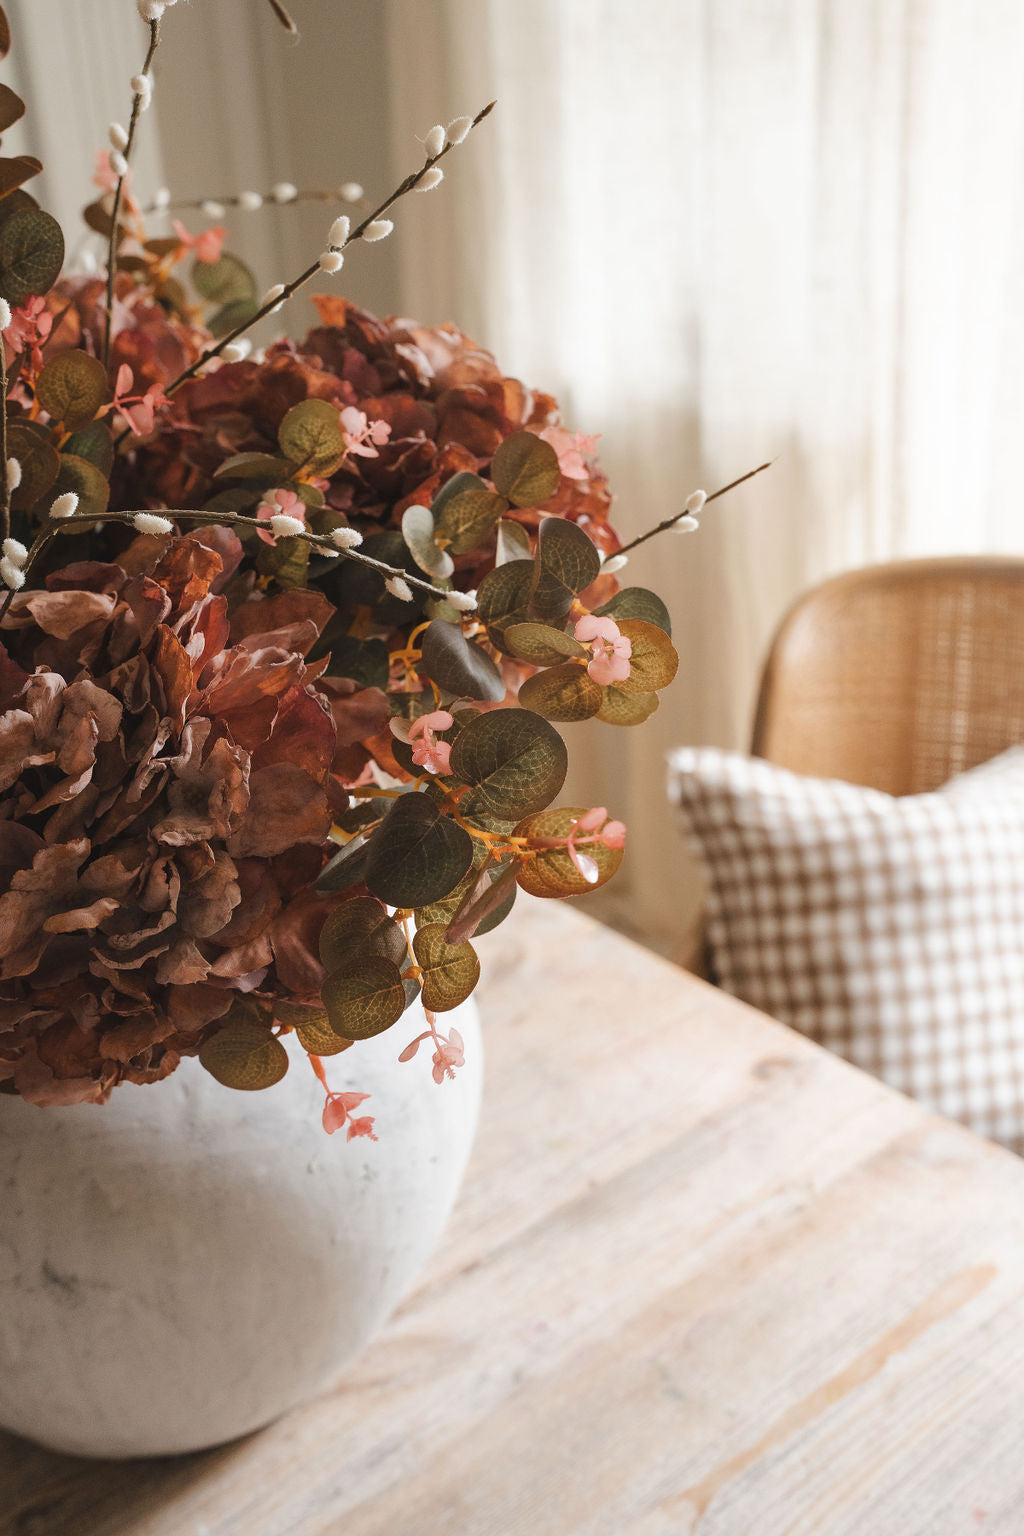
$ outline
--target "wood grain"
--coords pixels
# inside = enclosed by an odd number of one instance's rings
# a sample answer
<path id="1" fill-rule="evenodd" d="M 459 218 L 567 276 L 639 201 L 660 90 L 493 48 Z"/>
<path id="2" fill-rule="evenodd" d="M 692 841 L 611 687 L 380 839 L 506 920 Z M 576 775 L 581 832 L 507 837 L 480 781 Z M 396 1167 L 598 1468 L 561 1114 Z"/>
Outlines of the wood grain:
<path id="1" fill-rule="evenodd" d="M 455 1220 L 421 1287 L 337 1389 L 260 1434 L 224 1449 L 175 1461 L 100 1465 L 58 1457 L 0 1435 L 0 1536 L 431 1536 L 1022 1536 L 1024 1519 L 1024 1164 L 918 1108 L 756 1013 L 567 908 L 527 903 L 483 946 L 488 1081 L 480 1140 Z"/>

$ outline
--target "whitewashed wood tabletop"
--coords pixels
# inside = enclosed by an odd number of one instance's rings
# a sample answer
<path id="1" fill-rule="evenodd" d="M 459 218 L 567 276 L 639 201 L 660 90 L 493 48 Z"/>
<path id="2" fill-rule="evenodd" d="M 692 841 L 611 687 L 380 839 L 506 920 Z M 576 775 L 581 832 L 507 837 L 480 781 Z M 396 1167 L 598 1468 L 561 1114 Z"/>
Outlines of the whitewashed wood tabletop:
<path id="1" fill-rule="evenodd" d="M 935 1118 L 751 1010 L 560 904 L 524 902 L 500 934 L 483 941 L 487 1084 L 479 1143 L 453 1223 L 422 1284 L 338 1388 L 248 1440 L 186 1459 L 117 1464 L 70 1460 L 0 1435 L 0 1536 L 632 1536 L 1024 1536 L 1024 1163 Z"/>

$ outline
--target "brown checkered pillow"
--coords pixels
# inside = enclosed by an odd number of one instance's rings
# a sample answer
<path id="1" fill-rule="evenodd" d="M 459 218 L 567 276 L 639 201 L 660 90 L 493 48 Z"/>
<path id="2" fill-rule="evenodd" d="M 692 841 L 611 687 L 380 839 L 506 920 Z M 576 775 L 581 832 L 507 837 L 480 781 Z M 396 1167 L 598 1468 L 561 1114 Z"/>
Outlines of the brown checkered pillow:
<path id="1" fill-rule="evenodd" d="M 705 877 L 709 938 L 716 975 L 723 987 L 935 1109 L 1024 1154 L 1024 745 L 954 779 L 935 793 L 897 798 L 849 783 L 802 777 L 764 761 L 714 749 L 679 749 L 671 757 L 671 793 L 681 809 Z"/>

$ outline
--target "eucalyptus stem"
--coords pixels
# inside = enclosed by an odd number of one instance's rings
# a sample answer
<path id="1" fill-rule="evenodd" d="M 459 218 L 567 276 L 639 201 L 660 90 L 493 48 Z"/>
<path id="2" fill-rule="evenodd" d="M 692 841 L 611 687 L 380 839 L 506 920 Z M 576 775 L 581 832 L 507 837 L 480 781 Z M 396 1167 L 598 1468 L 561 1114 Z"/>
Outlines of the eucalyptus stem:
<path id="1" fill-rule="evenodd" d="M 164 395 L 169 398 L 188 380 L 196 375 L 209 362 L 266 316 L 274 312 L 321 271 L 318 258 L 292 281 L 284 285 L 280 292 L 267 299 L 251 318 L 236 327 L 202 353 L 196 360 L 165 387 Z M 415 190 L 426 173 L 456 146 L 447 141 L 437 155 L 427 157 L 419 170 L 410 174 L 374 209 L 353 229 L 345 242 L 338 249 L 343 250 L 361 238 L 368 227 L 385 213 L 402 197 Z M 490 114 L 496 104 L 493 100 L 472 118 L 471 131 Z M 118 446 L 129 433 L 125 431 L 117 440 Z"/>
<path id="2" fill-rule="evenodd" d="M 664 520 L 614 551 L 608 558 L 610 560 L 627 553 L 664 531 L 671 529 L 687 514 L 685 510 Z M 775 460 L 771 460 L 746 473 L 715 492 L 707 496 L 704 506 L 709 504 L 772 466 Z"/>
<path id="3" fill-rule="evenodd" d="M 128 173 L 138 120 L 142 109 L 142 93 L 136 93 L 133 100 L 127 143 L 123 152 L 126 169 L 118 178 L 112 210 L 108 252 L 103 354 L 104 365 L 108 365 L 112 336 L 114 296 L 119 219 L 125 181 Z M 159 18 L 148 23 L 150 30 L 150 41 L 142 71 L 144 76 L 149 74 L 159 39 Z"/>
<path id="4" fill-rule="evenodd" d="M 10 514 L 11 490 L 9 483 L 7 443 L 7 370 L 5 345 L 0 334 L 0 538 L 5 540 L 10 536 L 11 528 Z"/>
<path id="5" fill-rule="evenodd" d="M 451 597 L 452 591 L 438 587 L 411 574 L 403 568 L 393 566 L 363 553 L 356 548 L 339 548 L 329 535 L 319 535 L 306 530 L 286 536 L 303 539 L 311 548 L 323 550 L 334 557 L 350 560 L 373 570 L 385 578 L 397 579 L 430 596 L 444 600 Z M 161 516 L 176 520 L 202 521 L 207 524 L 248 527 L 266 532 L 270 531 L 268 522 L 241 514 L 215 513 L 205 510 L 163 508 L 154 513 L 151 508 L 120 512 L 103 512 L 101 521 L 134 525 L 134 519 L 140 515 Z M 59 531 L 65 528 L 83 525 L 94 526 L 98 520 L 95 514 L 74 514 L 56 521 L 51 521 L 37 536 L 30 549 L 23 570 L 27 577 L 39 556 Z M 14 595 L 13 590 L 8 590 L 0 608 L 0 622 L 5 616 Z"/>

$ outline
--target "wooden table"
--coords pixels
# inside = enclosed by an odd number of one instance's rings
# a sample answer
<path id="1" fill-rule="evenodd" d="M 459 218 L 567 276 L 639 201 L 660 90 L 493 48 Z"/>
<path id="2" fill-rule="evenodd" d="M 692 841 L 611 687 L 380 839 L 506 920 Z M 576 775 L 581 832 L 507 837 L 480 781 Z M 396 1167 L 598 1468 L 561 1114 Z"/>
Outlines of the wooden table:
<path id="1" fill-rule="evenodd" d="M 558 1536 L 1022 1536 L 1024 1525 L 1024 1164 L 915 1106 L 768 1020 L 562 905 L 523 902 L 500 936 L 483 943 L 489 1079 L 478 1148 L 453 1225 L 423 1284 L 339 1389 L 262 1433 L 224 1449 L 168 1462 L 97 1464 L 62 1458 L 0 1436 L 1 1536 Z"/>

